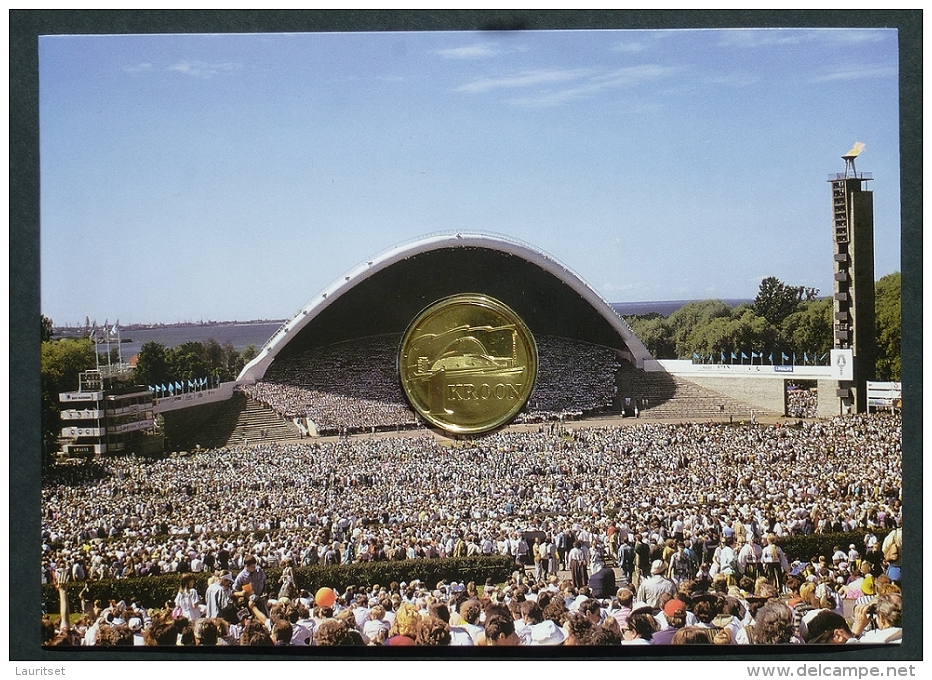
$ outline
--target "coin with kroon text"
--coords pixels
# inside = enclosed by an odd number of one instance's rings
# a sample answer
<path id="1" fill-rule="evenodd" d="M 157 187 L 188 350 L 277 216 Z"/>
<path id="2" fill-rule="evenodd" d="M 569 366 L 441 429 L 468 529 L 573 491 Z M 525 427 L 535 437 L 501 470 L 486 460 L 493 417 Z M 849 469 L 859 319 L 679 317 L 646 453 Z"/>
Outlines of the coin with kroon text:
<path id="1" fill-rule="evenodd" d="M 482 433 L 508 423 L 523 407 L 533 390 L 538 366 L 537 347 L 532 334 L 515 312 L 499 301 L 481 294 L 461 294 L 439 300 L 422 311 L 410 324 L 403 337 L 399 353 L 399 373 L 404 392 L 414 409 L 431 424 L 449 432 L 459 434 Z"/>

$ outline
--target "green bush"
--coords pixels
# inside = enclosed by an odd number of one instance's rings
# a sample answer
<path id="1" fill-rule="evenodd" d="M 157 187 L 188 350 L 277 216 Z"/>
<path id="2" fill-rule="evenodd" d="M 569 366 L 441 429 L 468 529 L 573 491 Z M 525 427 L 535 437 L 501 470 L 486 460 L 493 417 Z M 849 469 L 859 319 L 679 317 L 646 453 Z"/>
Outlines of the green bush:
<path id="1" fill-rule="evenodd" d="M 866 531 L 825 534 L 796 535 L 782 538 L 777 541 L 784 551 L 789 561 L 809 562 L 813 556 L 825 556 L 830 561 L 836 545 L 840 547 L 847 554 L 849 544 L 855 544 L 862 558 L 864 557 L 864 538 Z M 876 530 L 874 533 L 881 543 L 890 530 Z"/>
<path id="2" fill-rule="evenodd" d="M 388 561 L 332 566 L 301 566 L 293 568 L 296 585 L 313 593 L 320 587 L 331 587 L 341 591 L 352 585 L 358 587 L 419 579 L 430 587 L 443 580 L 467 582 L 473 581 L 480 585 L 490 578 L 496 583 L 505 582 L 515 569 L 514 558 L 507 556 L 453 558 Z M 68 594 L 72 611 L 78 611 L 80 606 L 80 594 L 86 584 L 88 590 L 85 599 L 134 601 L 145 608 L 161 608 L 168 602 L 173 603 L 182 575 L 174 573 L 128 579 L 116 579 L 69 583 Z M 59 612 L 58 594 L 53 585 L 42 585 L 43 600 L 49 613 Z M 273 597 L 277 594 L 281 569 L 276 567 L 265 569 L 267 580 L 266 595 Z M 201 572 L 196 575 L 196 589 L 202 596 L 206 589 L 210 573 Z"/>

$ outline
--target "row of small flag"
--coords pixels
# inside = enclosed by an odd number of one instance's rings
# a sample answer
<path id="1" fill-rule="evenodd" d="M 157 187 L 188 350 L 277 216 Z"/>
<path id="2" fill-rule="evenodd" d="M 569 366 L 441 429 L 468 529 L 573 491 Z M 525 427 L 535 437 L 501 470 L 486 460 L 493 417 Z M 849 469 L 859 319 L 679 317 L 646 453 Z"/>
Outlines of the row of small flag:
<path id="1" fill-rule="evenodd" d="M 220 382 L 219 378 L 210 379 L 206 377 L 202 378 L 178 382 L 171 382 L 159 385 L 149 386 L 149 390 L 157 396 L 155 397 L 179 394 L 189 391 L 194 391 L 210 387 L 212 381 L 216 387 Z"/>
<path id="2" fill-rule="evenodd" d="M 751 351 L 750 356 L 743 351 L 736 354 L 733 350 L 730 354 L 730 362 L 750 360 L 753 364 L 754 359 L 760 359 L 762 364 L 764 360 L 764 353 Z M 827 352 L 820 356 L 814 353 L 811 357 L 807 352 L 803 352 L 803 365 L 824 365 L 825 360 L 828 356 Z M 693 359 L 694 363 L 716 363 L 714 352 L 707 356 L 703 356 L 693 351 Z M 794 351 L 791 356 L 780 351 L 780 357 L 784 365 L 791 361 L 792 365 L 797 365 L 797 355 Z M 725 352 L 720 352 L 718 363 L 726 363 L 728 358 Z M 774 365 L 774 354 L 772 351 L 767 358 L 771 365 Z"/>

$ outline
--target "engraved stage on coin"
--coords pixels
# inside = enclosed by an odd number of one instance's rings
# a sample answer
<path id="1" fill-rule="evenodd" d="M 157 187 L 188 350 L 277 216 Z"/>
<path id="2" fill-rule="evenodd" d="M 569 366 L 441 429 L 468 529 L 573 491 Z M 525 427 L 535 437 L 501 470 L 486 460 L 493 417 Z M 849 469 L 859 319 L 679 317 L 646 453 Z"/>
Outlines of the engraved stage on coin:
<path id="1" fill-rule="evenodd" d="M 413 407 L 429 422 L 445 430 L 456 433 L 476 433 L 493 429 L 510 421 L 522 408 L 533 390 L 537 369 L 537 348 L 530 331 L 512 310 L 497 300 L 479 294 L 464 294 L 443 299 L 424 310 L 411 324 L 403 338 L 399 358 L 399 371 L 403 388 Z"/>

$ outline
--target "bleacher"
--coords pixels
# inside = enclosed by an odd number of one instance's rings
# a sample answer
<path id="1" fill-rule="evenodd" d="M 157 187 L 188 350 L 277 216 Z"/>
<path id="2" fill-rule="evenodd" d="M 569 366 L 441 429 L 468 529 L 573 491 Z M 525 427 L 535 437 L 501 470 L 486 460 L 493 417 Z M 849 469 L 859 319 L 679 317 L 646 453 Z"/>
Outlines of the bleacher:
<path id="1" fill-rule="evenodd" d="M 750 419 L 752 410 L 758 415 L 783 415 L 764 411 L 759 407 L 753 406 L 699 385 L 687 379 L 662 372 L 647 372 L 628 367 L 618 373 L 620 399 L 629 396 L 639 401 L 642 418 L 661 419 L 687 418 L 692 419 L 715 419 L 732 418 L 737 421 Z"/>
<path id="2" fill-rule="evenodd" d="M 238 392 L 228 400 L 204 409 L 189 409 L 185 414 L 165 414 L 169 427 L 170 447 L 175 450 L 193 449 L 197 446 L 204 448 L 215 448 L 252 441 L 280 441 L 300 438 L 300 429 L 290 421 L 284 419 L 272 409 Z"/>

